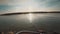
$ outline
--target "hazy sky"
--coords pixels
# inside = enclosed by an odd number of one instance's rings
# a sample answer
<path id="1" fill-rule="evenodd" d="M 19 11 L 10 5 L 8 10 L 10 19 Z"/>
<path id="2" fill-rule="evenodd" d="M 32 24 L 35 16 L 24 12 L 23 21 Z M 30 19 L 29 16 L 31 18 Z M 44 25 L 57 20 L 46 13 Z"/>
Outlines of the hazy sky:
<path id="1" fill-rule="evenodd" d="M 5 12 L 22 12 L 23 11 L 24 12 L 24 11 L 28 11 L 29 12 L 29 11 L 52 11 L 52 10 L 59 10 L 60 11 L 60 0 L 0 0 L 0 13 L 5 13 Z M 54 14 L 37 14 L 33 16 L 33 15 L 31 16 L 31 15 L 28 15 L 26 16 L 25 15 L 24 16 L 23 15 L 21 16 L 21 15 L 17 15 L 17 16 L 5 16 L 3 17 L 3 16 L 0 16 L 0 26 L 1 26 L 0 31 L 5 29 L 5 32 L 7 29 L 4 28 L 8 28 L 10 26 L 11 27 L 12 26 L 12 27 L 15 26 L 16 27 L 16 25 L 18 25 L 18 27 L 22 27 L 20 25 L 21 22 L 25 26 L 24 24 L 26 24 L 27 21 L 27 24 L 28 24 L 28 18 L 29 18 L 29 19 L 33 17 L 33 21 L 34 21 L 34 23 L 37 23 L 39 27 L 41 26 L 43 27 L 44 25 L 47 28 L 47 30 L 52 29 L 55 31 L 55 30 L 60 32 L 60 17 L 59 14 L 56 14 L 54 13 Z M 28 16 L 28 18 L 26 18 Z M 37 18 L 35 19 L 35 17 Z M 31 17 L 29 18 L 29 17 Z M 49 25 L 47 26 L 47 25 Z M 41 25 L 40 25 L 41 24 Z M 7 25 L 8 25 L 8 26 Z M 27 25 L 26 25 L 27 26 Z M 40 26 L 39 25 L 40 25 Z M 6 27 L 5 26 L 6 26 Z"/>
<path id="2" fill-rule="evenodd" d="M 18 12 L 22 11 L 20 12 L 25 11 L 49 11 L 56 10 L 60 10 L 60 0 L 0 0 L 0 12 Z"/>

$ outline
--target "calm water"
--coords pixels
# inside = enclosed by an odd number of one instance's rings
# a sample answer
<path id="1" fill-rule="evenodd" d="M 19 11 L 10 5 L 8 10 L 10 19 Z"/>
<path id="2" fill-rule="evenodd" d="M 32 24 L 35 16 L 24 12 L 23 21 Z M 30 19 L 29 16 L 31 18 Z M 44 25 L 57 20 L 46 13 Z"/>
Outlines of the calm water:
<path id="1" fill-rule="evenodd" d="M 46 14 L 42 13 L 44 14 L 33 14 L 33 18 L 31 19 L 34 21 L 30 22 L 28 18 L 28 14 L 24 15 L 18 15 L 6 16 L 0 16 L 0 28 L 1 26 L 0 31 L 4 31 L 15 30 L 27 30 L 25 29 L 30 30 L 35 30 L 35 27 L 33 26 L 34 24 L 39 28 L 45 29 L 47 31 L 55 31 L 59 32 L 60 30 L 60 13 L 44 13 Z M 31 23 L 32 23 L 32 24 L 31 25 Z"/>

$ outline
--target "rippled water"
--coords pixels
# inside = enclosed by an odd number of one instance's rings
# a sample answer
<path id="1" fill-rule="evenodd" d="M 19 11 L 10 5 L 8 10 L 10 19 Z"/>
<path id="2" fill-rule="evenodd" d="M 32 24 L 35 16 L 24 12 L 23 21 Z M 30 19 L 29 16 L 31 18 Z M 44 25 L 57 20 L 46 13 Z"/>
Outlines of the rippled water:
<path id="1" fill-rule="evenodd" d="M 60 30 L 60 13 L 44 13 L 42 14 L 33 14 L 34 17 L 32 18 L 33 20 L 30 24 L 30 22 L 27 17 L 28 14 L 23 15 L 22 13 L 22 15 L 18 15 L 6 16 L 0 16 L 0 28 L 1 26 L 0 31 L 1 31 L 8 30 L 6 31 L 11 30 L 27 30 L 25 29 L 30 30 L 36 30 L 33 28 L 36 28 L 32 25 L 36 25 L 40 30 L 41 28 L 46 30 L 47 31 L 55 31 L 59 32 Z"/>

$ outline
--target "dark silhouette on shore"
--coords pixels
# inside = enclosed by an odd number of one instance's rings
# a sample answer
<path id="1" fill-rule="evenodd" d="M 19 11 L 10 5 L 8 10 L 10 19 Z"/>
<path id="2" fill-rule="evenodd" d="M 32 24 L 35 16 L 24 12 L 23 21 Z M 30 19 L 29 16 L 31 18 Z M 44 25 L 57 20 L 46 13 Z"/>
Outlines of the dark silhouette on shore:
<path id="1" fill-rule="evenodd" d="M 49 12 L 45 11 L 47 12 L 39 11 L 40 12 L 36 11 L 34 12 L 21 12 L 9 13 L 0 14 L 0 16 L 5 16 L 14 15 L 25 14 L 29 14 L 30 13 L 35 14 L 46 13 L 60 13 L 60 11 L 53 11 Z"/>

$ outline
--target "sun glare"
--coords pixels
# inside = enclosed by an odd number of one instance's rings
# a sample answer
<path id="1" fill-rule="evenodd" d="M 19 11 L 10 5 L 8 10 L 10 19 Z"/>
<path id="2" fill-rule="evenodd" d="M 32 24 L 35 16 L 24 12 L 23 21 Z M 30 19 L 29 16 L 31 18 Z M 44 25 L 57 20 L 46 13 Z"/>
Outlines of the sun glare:
<path id="1" fill-rule="evenodd" d="M 33 14 L 29 13 L 28 15 L 27 13 L 27 19 L 31 22 L 32 22 L 34 17 Z"/>

